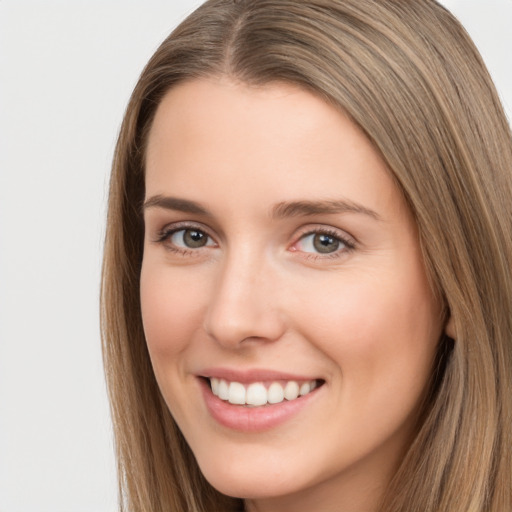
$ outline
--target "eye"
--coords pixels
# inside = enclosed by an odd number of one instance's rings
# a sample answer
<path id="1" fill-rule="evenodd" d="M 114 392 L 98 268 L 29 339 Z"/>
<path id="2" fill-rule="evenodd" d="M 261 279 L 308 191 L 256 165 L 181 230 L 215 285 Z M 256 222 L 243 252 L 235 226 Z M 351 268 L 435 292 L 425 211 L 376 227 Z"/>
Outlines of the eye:
<path id="1" fill-rule="evenodd" d="M 178 248 L 185 249 L 197 249 L 208 246 L 214 245 L 213 240 L 205 232 L 198 229 L 190 228 L 180 229 L 167 234 L 166 239 L 173 245 Z"/>
<path id="2" fill-rule="evenodd" d="M 180 257 L 186 257 L 205 256 L 203 249 L 215 248 L 218 247 L 217 243 L 207 230 L 198 225 L 180 222 L 167 225 L 161 230 L 156 233 L 154 243 L 161 245 L 165 250 Z"/>
<path id="3" fill-rule="evenodd" d="M 316 231 L 314 232 L 306 233 L 293 245 L 293 250 L 314 254 L 323 255 L 334 255 L 339 253 L 346 252 L 354 248 L 354 244 L 347 240 L 339 234 L 326 231 Z"/>

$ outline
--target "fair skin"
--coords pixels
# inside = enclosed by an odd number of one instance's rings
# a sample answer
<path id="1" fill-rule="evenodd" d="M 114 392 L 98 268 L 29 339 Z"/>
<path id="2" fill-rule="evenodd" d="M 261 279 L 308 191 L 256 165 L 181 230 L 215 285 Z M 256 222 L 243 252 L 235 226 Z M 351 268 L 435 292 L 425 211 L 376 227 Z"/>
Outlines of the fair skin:
<path id="1" fill-rule="evenodd" d="M 155 375 L 164 397 L 208 481 L 221 492 L 246 499 L 246 510 L 264 512 L 307 511 L 374 512 L 412 437 L 442 329 L 441 309 L 430 291 L 422 261 L 415 224 L 382 159 L 364 135 L 346 116 L 310 93 L 292 85 L 280 84 L 252 87 L 223 77 L 188 82 L 171 89 L 160 104 L 149 137 L 147 151 L 144 255 L 141 276 L 141 297 L 144 328 Z M 210 389 L 212 376 L 245 392 L 258 381 L 266 391 L 275 382 L 279 403 L 248 407 L 214 395 Z M 314 384 L 315 389 L 301 397 L 281 398 L 289 381 Z"/>

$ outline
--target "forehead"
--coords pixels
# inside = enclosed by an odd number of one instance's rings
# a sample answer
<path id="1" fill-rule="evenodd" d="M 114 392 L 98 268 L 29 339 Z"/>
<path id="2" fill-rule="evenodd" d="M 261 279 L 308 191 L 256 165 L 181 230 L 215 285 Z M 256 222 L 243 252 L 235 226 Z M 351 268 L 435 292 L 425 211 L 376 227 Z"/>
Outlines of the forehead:
<path id="1" fill-rule="evenodd" d="M 270 150 L 276 143 L 290 141 L 292 137 L 302 136 L 304 137 L 321 136 L 325 138 L 328 129 L 327 120 L 336 121 L 343 114 L 310 93 L 292 84 L 284 83 L 274 83 L 261 86 L 255 86 L 233 81 L 225 77 L 187 81 L 173 88 L 165 95 L 158 108 L 149 136 L 148 159 L 150 163 L 154 148 L 163 142 L 168 143 L 172 137 L 177 146 L 186 141 L 207 147 L 209 143 L 220 141 L 226 144 L 230 144 L 233 150 L 243 146 L 245 150 L 262 143 L 267 144 Z M 236 129 L 236 139 L 232 136 Z"/>
<path id="2" fill-rule="evenodd" d="M 294 85 L 281 83 L 255 87 L 220 78 L 185 82 L 170 90 L 159 105 L 148 139 L 146 166 L 146 183 L 147 195 L 171 193 L 180 197 L 210 201 L 218 194 L 224 195 L 229 191 L 247 200 L 239 204 L 243 207 L 252 200 L 276 202 L 301 199 L 338 199 L 341 195 L 358 202 L 366 202 L 371 209 L 403 206 L 403 202 L 383 160 L 363 132 L 342 112 L 316 96 Z"/>

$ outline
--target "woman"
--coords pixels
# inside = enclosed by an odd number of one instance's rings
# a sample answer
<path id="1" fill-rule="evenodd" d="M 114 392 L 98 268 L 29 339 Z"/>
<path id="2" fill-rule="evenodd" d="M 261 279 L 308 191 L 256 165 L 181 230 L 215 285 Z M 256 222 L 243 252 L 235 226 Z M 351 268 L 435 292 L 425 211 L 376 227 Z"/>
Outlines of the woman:
<path id="1" fill-rule="evenodd" d="M 491 81 L 474 46 L 456 20 L 433 0 L 409 2 L 357 0 L 210 0 L 183 22 L 153 55 L 136 86 L 120 134 L 112 173 L 103 278 L 104 351 L 116 436 L 121 494 L 126 510 L 370 511 L 501 512 L 511 509 L 512 314 L 512 147 L 510 131 Z"/>

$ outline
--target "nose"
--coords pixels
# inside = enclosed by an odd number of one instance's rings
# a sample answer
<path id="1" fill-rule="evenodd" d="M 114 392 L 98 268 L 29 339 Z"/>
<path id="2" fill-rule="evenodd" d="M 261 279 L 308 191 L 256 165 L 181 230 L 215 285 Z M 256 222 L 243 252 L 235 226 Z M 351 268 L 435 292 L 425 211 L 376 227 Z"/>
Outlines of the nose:
<path id="1" fill-rule="evenodd" d="M 210 302 L 207 309 L 204 326 L 208 335 L 225 348 L 236 349 L 243 345 L 245 347 L 251 342 L 269 342 L 278 340 L 283 334 L 285 330 L 285 324 L 283 312 L 280 307 L 278 281 L 264 259 L 248 255 L 239 254 L 227 258 L 219 270 Z"/>

